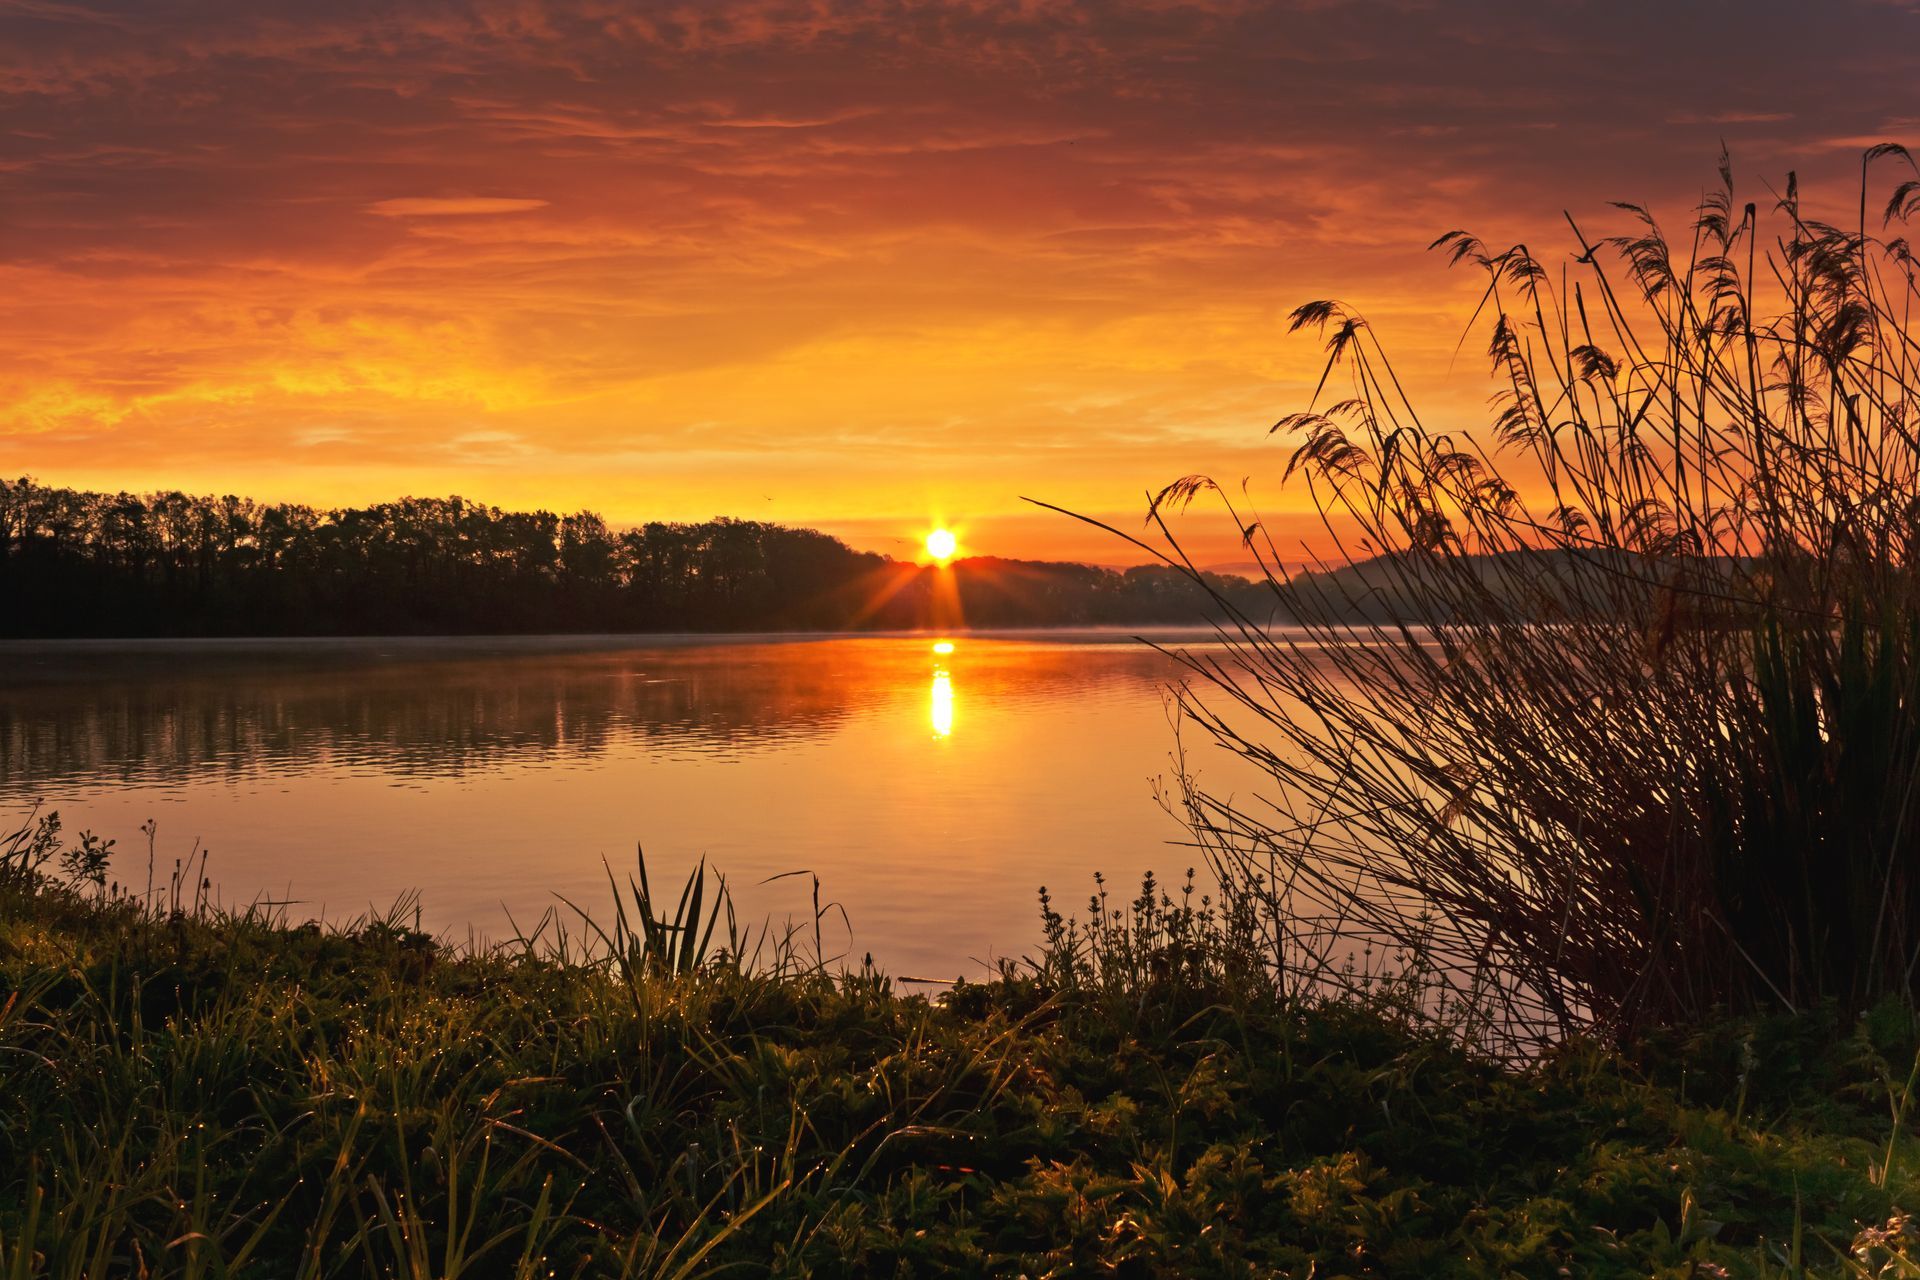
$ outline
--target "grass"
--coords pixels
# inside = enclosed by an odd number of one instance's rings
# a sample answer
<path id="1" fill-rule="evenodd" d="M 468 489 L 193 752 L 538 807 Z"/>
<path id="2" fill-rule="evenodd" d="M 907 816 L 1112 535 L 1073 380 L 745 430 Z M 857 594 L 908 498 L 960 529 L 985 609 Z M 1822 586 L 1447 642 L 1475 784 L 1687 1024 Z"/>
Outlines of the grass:
<path id="1" fill-rule="evenodd" d="M 1475 1056 L 1387 984 L 1332 1002 L 1285 1000 L 1247 977 L 1245 919 L 1157 887 L 1074 920 L 1046 905 L 1047 946 L 1032 962 L 934 1000 L 902 992 L 871 969 L 833 975 L 777 942 L 748 970 L 733 932 L 686 892 L 673 916 L 636 892 L 621 923 L 585 947 L 556 928 L 484 955 L 446 950 L 394 918 L 330 928 L 220 912 L 170 887 L 151 905 L 103 889 L 77 858 L 64 879 L 12 866 L 0 889 L 0 1276 L 492 1277 L 757 1275 L 1508 1276 L 1915 1275 L 1920 1233 L 1905 1226 L 1920 1150 L 1910 1134 L 1920 1030 L 1903 1012 L 1748 1019 L 1648 1040 L 1633 1060 L 1578 1039 L 1517 1071 Z"/>

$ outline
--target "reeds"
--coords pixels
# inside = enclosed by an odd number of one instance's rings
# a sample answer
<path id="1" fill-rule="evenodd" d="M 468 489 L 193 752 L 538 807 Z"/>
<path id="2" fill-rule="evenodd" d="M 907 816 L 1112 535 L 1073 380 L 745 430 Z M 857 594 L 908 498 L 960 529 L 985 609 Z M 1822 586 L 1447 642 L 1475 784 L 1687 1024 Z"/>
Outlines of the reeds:
<path id="1" fill-rule="evenodd" d="M 1920 351 L 1912 332 L 1916 264 L 1900 229 L 1920 205 L 1920 171 L 1901 147 L 1865 152 L 1859 201 L 1842 225 L 1813 218 L 1792 178 L 1750 203 L 1737 194 L 1730 164 L 1677 241 L 1645 208 L 1618 206 L 1631 230 L 1600 240 L 1569 219 L 1571 254 L 1556 260 L 1452 231 L 1434 246 L 1487 281 L 1480 309 L 1497 387 L 1491 428 L 1480 433 L 1423 420 L 1365 319 L 1333 301 L 1299 307 L 1292 326 L 1326 335 L 1324 389 L 1346 375 L 1352 392 L 1283 417 L 1273 430 L 1292 445 L 1286 475 L 1311 493 L 1332 548 L 1300 572 L 1239 500 L 1220 494 L 1268 575 L 1273 615 L 1226 608 L 1225 653 L 1188 652 L 1187 717 L 1272 780 L 1256 804 L 1216 794 L 1189 778 L 1185 808 L 1215 867 L 1261 900 L 1269 966 L 1283 984 L 1336 983 L 1343 949 L 1358 940 L 1413 950 L 1438 969 L 1441 989 L 1490 1013 L 1484 1035 L 1513 1047 L 1589 1027 L 1628 1040 L 1645 1028 L 1736 1010 L 1920 997 L 1920 862 L 1913 853 L 1920 768 Z M 1215 486 L 1190 476 L 1159 495 L 1151 517 L 1166 557 L 1192 572 L 1164 517 Z M 1891 198 L 1868 200 L 1889 165 Z"/>

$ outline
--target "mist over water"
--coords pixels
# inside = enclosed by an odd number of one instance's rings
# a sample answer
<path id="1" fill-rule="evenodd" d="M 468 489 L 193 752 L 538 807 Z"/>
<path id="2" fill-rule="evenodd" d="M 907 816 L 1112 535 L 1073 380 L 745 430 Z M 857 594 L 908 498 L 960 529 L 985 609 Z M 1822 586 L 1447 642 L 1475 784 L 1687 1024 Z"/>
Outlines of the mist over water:
<path id="1" fill-rule="evenodd" d="M 345 918 L 418 889 L 430 931 L 501 938 L 566 899 L 594 911 L 608 900 L 603 856 L 623 879 L 641 842 L 656 882 L 675 882 L 702 855 L 729 877 L 746 919 L 811 919 L 810 882 L 792 871 L 815 872 L 835 910 L 827 926 L 828 949 L 872 954 L 890 972 L 942 976 L 977 972 L 976 961 L 1025 951 L 1036 935 L 1035 892 L 1043 883 L 1069 905 L 1082 901 L 1097 869 L 1125 892 L 1148 867 L 1171 879 L 1193 858 L 1155 792 L 1171 772 L 1175 739 L 1164 691 L 1181 674 L 1175 662 L 1119 633 L 1066 635 L 824 638 L 403 640 L 5 645 L 0 697 L 0 815 L 11 818 L 41 800 L 67 822 L 119 840 L 115 877 L 139 890 L 147 877 L 143 820 L 158 820 L 158 877 L 200 842 L 223 901 L 291 900 L 293 915 Z M 1236 763 L 1187 734 L 1188 768 L 1229 771 Z"/>

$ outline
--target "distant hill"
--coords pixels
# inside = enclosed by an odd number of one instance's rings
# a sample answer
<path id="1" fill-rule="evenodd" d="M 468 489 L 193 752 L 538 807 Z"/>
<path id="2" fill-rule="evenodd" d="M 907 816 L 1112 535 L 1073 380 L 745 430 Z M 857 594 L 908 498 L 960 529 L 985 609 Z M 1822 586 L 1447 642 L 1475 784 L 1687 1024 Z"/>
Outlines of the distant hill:
<path id="1" fill-rule="evenodd" d="M 1441 621 L 1448 602 L 1470 602 L 1475 611 L 1506 610 L 1515 618 L 1544 620 L 1576 613 L 1617 612 L 1645 606 L 1652 596 L 1674 586 L 1684 598 L 1698 597 L 1692 608 L 1723 593 L 1736 576 L 1741 562 L 1730 558 L 1652 559 L 1621 550 L 1597 548 L 1591 551 L 1558 549 L 1440 557 L 1413 555 L 1378 556 L 1335 569 L 1294 574 L 1283 594 L 1293 615 L 1374 621 Z"/>

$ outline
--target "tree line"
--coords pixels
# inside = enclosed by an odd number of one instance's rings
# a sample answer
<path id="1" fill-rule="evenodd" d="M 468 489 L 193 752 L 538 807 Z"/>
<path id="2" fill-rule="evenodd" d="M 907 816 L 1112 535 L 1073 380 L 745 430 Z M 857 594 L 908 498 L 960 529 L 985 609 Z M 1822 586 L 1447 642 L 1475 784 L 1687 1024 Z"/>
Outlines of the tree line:
<path id="1" fill-rule="evenodd" d="M 453 634 L 569 632 L 904 629 L 933 625 L 1018 626 L 1201 621 L 1209 608 L 1207 592 L 1172 571 L 1152 566 L 1121 571 L 1092 566 L 978 558 L 937 570 L 854 549 L 821 531 L 726 517 L 698 523 L 654 522 L 617 529 L 592 512 L 509 511 L 459 498 L 409 498 L 365 507 L 321 508 L 227 496 L 103 493 L 48 486 L 26 478 L 0 482 L 0 633 L 12 637 Z M 1241 578 L 1219 578 L 1214 583 L 1257 607 L 1256 588 Z"/>

